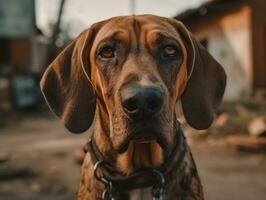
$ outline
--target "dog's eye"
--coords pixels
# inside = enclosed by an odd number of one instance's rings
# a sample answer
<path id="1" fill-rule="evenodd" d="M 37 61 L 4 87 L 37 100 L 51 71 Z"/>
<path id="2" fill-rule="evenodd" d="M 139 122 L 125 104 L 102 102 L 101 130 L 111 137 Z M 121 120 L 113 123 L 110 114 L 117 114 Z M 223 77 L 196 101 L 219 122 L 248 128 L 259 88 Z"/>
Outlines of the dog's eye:
<path id="1" fill-rule="evenodd" d="M 168 45 L 164 47 L 163 52 L 163 56 L 166 57 L 173 57 L 177 56 L 178 52 L 178 51 L 177 47 L 176 47 L 172 45 Z"/>
<path id="2" fill-rule="evenodd" d="M 111 46 L 107 46 L 103 48 L 102 48 L 99 54 L 100 57 L 110 59 L 108 58 L 113 58 L 114 56 L 114 52 L 115 52 L 114 48 L 110 47 Z"/>

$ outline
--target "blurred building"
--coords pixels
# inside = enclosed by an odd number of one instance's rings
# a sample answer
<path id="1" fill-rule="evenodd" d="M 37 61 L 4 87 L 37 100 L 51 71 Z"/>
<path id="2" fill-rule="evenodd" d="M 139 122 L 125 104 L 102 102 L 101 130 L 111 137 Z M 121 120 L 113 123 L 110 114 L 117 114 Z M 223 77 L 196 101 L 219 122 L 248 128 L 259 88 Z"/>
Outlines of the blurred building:
<path id="1" fill-rule="evenodd" d="M 218 61 L 223 65 L 227 73 L 228 81 L 225 97 L 228 100 L 234 100 L 249 96 L 257 92 L 265 91 L 266 87 L 266 0 L 214 0 L 203 4 L 195 9 L 190 9 L 177 15 L 175 18 L 181 20 Z"/>
<path id="2" fill-rule="evenodd" d="M 3 1 L 0 2 L 0 79 L 0 113 L 3 112 L 8 111 L 15 107 L 22 108 L 31 106 L 37 103 L 39 94 L 38 96 L 39 91 L 36 76 L 40 70 L 40 65 L 41 57 L 40 48 L 38 48 L 37 38 L 39 33 L 35 24 L 35 7 L 34 0 L 15 0 Z"/>

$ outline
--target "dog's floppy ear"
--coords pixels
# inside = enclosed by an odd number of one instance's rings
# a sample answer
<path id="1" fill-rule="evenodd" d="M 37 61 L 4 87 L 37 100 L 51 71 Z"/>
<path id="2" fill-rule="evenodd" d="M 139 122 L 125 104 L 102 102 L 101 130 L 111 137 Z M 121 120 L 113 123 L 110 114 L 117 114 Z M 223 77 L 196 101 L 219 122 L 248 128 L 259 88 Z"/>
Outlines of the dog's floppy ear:
<path id="1" fill-rule="evenodd" d="M 89 79 L 90 73 L 90 69 L 89 54 L 95 33 L 95 31 L 91 28 L 81 33 L 72 43 L 67 46 L 47 68 L 41 80 L 40 84 L 41 90 L 51 110 L 61 119 L 68 130 L 74 133 L 80 133 L 85 131 L 89 128 L 93 121 L 95 112 L 96 100 L 92 84 Z"/>
<path id="2" fill-rule="evenodd" d="M 180 21 L 176 21 L 176 25 L 179 33 L 183 39 L 188 55 L 188 81 L 184 92 L 181 97 L 182 108 L 185 117 L 187 121 L 193 128 L 200 129 L 205 129 L 209 127 L 213 121 L 216 111 L 221 102 L 224 92 L 226 84 L 226 77 L 224 69 L 222 67 L 207 51 L 192 35 Z"/>

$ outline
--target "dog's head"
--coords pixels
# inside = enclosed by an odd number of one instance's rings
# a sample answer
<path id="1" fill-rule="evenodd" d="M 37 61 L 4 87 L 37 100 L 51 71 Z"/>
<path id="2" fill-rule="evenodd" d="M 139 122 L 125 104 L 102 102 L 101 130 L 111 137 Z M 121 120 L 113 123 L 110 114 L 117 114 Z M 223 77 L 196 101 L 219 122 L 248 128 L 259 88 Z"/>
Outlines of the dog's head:
<path id="1" fill-rule="evenodd" d="M 94 118 L 95 108 L 97 107 L 108 116 L 108 136 L 111 140 L 113 148 L 119 151 L 125 151 L 130 141 L 142 142 L 155 141 L 164 149 L 170 148 L 173 144 L 176 125 L 175 106 L 176 102 L 181 99 L 184 114 L 187 121 L 191 126 L 197 129 L 204 129 L 209 127 L 213 120 L 215 112 L 221 101 L 224 91 L 226 79 L 224 71 L 221 67 L 189 32 L 181 22 L 171 19 L 148 15 L 143 16 L 133 16 L 113 18 L 93 25 L 78 36 L 55 60 L 48 68 L 41 81 L 41 89 L 50 107 L 63 121 L 66 127 L 72 132 L 78 133 L 87 130 L 90 126 Z"/>

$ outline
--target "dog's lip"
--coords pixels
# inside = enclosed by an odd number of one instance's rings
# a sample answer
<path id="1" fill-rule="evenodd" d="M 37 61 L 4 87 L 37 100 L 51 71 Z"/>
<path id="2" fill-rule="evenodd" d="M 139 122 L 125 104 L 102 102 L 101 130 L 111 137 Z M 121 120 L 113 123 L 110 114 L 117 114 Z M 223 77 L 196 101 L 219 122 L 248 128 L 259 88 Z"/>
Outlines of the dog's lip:
<path id="1" fill-rule="evenodd" d="M 118 149 L 118 153 L 121 154 L 125 152 L 128 148 L 130 142 L 133 141 L 134 143 L 143 144 L 149 144 L 153 142 L 157 142 L 157 140 L 156 139 L 138 138 L 133 138 L 130 140 L 128 140 L 123 143 Z"/>
<path id="2" fill-rule="evenodd" d="M 149 143 L 153 141 L 157 141 L 157 139 L 156 134 L 146 133 L 140 132 L 137 132 L 130 134 L 130 136 L 122 143 L 118 149 L 118 153 L 124 153 L 128 148 L 128 144 L 129 146 L 130 141 L 133 141 L 137 143 Z"/>
<path id="3" fill-rule="evenodd" d="M 129 134 L 131 135 L 117 148 L 118 153 L 121 154 L 125 152 L 128 148 L 130 141 L 132 141 L 136 143 L 150 143 L 155 141 L 156 142 L 163 148 L 165 147 L 165 142 L 159 135 L 161 134 L 154 132 L 151 131 L 151 132 L 147 132 L 145 133 L 141 132 L 133 134 Z M 152 134 L 150 133 L 152 132 Z"/>

